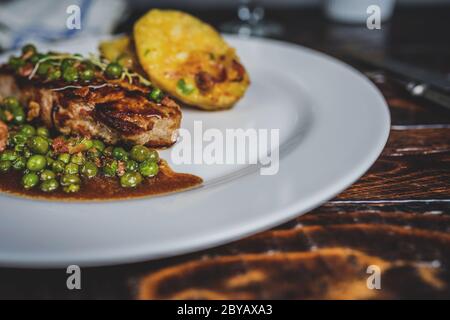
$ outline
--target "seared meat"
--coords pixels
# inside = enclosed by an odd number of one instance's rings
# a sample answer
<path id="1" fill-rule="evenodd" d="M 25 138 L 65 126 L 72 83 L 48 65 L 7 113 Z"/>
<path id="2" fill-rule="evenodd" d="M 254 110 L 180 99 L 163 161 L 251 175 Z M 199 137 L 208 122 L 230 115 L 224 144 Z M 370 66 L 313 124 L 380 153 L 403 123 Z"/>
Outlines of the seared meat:
<path id="1" fill-rule="evenodd" d="M 176 131 L 180 127 L 181 113 L 179 106 L 167 96 L 159 104 L 146 98 L 151 88 L 123 80 L 115 80 L 103 79 L 89 85 L 50 84 L 14 75 L 0 68 L 0 96 L 17 96 L 26 108 L 29 120 L 38 116 L 47 127 L 53 127 L 65 134 L 76 134 L 84 136 L 101 138 L 109 143 L 123 142 L 137 144 L 143 144 L 156 147 L 170 146 L 176 141 Z"/>
<path id="2" fill-rule="evenodd" d="M 8 128 L 6 124 L 2 121 L 0 119 L 0 152 L 4 150 L 7 144 L 8 138 Z"/>

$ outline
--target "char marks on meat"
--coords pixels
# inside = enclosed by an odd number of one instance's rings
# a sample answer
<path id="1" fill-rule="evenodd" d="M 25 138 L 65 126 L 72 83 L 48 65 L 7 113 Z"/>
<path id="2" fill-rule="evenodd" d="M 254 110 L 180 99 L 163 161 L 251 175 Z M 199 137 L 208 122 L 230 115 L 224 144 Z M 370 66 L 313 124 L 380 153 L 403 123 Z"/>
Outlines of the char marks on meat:
<path id="1" fill-rule="evenodd" d="M 181 121 L 181 112 L 179 107 L 172 99 L 165 97 L 159 104 L 148 99 L 150 88 L 136 83 L 130 83 L 126 80 L 110 80 L 105 78 L 90 85 L 67 85 L 67 83 L 48 83 L 11 74 L 4 68 L 0 68 L 0 96 L 17 96 L 27 109 L 30 117 L 34 117 L 37 109 L 38 115 L 46 126 L 55 128 L 63 134 L 76 134 L 84 136 L 100 138 L 109 143 L 122 142 L 136 144 L 143 144 L 156 147 L 163 147 L 172 145 Z"/>

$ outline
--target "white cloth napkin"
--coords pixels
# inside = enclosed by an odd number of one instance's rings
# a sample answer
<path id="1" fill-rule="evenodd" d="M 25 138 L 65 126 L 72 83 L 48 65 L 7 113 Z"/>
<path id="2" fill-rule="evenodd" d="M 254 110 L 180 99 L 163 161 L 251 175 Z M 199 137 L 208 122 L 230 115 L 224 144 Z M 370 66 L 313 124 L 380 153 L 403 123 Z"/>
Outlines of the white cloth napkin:
<path id="1" fill-rule="evenodd" d="M 124 15 L 126 6 L 124 0 L 61 0 L 57 1 L 53 0 L 15 0 L 17 1 L 7 2 L 0 5 L 0 47 L 3 49 L 14 49 L 26 43 L 32 42 L 37 44 L 57 40 L 97 34 L 102 35 L 111 33 L 115 25 Z M 78 5 L 81 13 L 80 20 L 81 29 L 69 29 L 66 24 L 67 19 L 71 16 L 67 12 L 67 8 L 72 5 Z"/>

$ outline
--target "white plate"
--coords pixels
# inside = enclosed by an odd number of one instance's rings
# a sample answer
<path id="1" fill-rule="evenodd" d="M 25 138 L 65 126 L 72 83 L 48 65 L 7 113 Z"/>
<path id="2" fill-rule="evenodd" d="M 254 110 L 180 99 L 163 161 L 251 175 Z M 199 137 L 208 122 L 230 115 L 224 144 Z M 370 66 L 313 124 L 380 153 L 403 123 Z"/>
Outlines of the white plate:
<path id="1" fill-rule="evenodd" d="M 63 266 L 74 264 L 86 266 L 124 263 L 175 255 L 219 245 L 271 227 L 303 214 L 339 193 L 360 177 L 378 157 L 387 140 L 390 122 L 388 108 L 382 96 L 372 83 L 352 68 L 332 58 L 312 50 L 291 44 L 261 39 L 242 40 L 231 37 L 227 38 L 236 48 L 252 78 L 252 84 L 245 98 L 231 111 L 209 113 L 188 109 L 184 111 L 182 127 L 192 130 L 194 120 L 203 120 L 204 128 L 279 128 L 281 153 L 279 174 L 271 176 L 261 176 L 257 166 L 210 165 L 174 166 L 175 171 L 194 173 L 204 178 L 206 184 L 198 189 L 176 194 L 146 199 L 97 203 L 70 203 L 29 200 L 2 194 L 0 198 L 0 265 L 36 267 Z M 73 52 L 95 52 L 98 39 L 84 39 L 54 45 L 52 49 Z M 163 157 L 169 158 L 170 150 L 162 152 Z"/>

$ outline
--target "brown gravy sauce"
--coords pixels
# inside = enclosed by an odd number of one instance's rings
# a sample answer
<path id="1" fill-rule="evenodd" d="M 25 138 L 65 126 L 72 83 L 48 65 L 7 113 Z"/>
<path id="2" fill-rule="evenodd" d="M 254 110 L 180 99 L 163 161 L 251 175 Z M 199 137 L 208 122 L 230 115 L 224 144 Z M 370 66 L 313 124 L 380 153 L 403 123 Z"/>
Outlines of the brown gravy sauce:
<path id="1" fill-rule="evenodd" d="M 102 201 L 126 199 L 140 198 L 167 194 L 192 189 L 201 185 L 203 181 L 200 177 L 193 175 L 173 172 L 164 160 L 160 162 L 160 171 L 156 177 L 150 178 L 144 178 L 142 184 L 135 188 L 125 188 L 121 187 L 117 178 L 97 177 L 88 180 L 84 178 L 79 192 L 68 194 L 62 191 L 61 187 L 56 191 L 49 193 L 43 192 L 36 187 L 30 190 L 26 190 L 22 187 L 21 182 L 22 173 L 19 171 L 11 171 L 0 175 L 0 192 L 3 192 L 29 198 L 49 200 L 76 201 Z"/>

